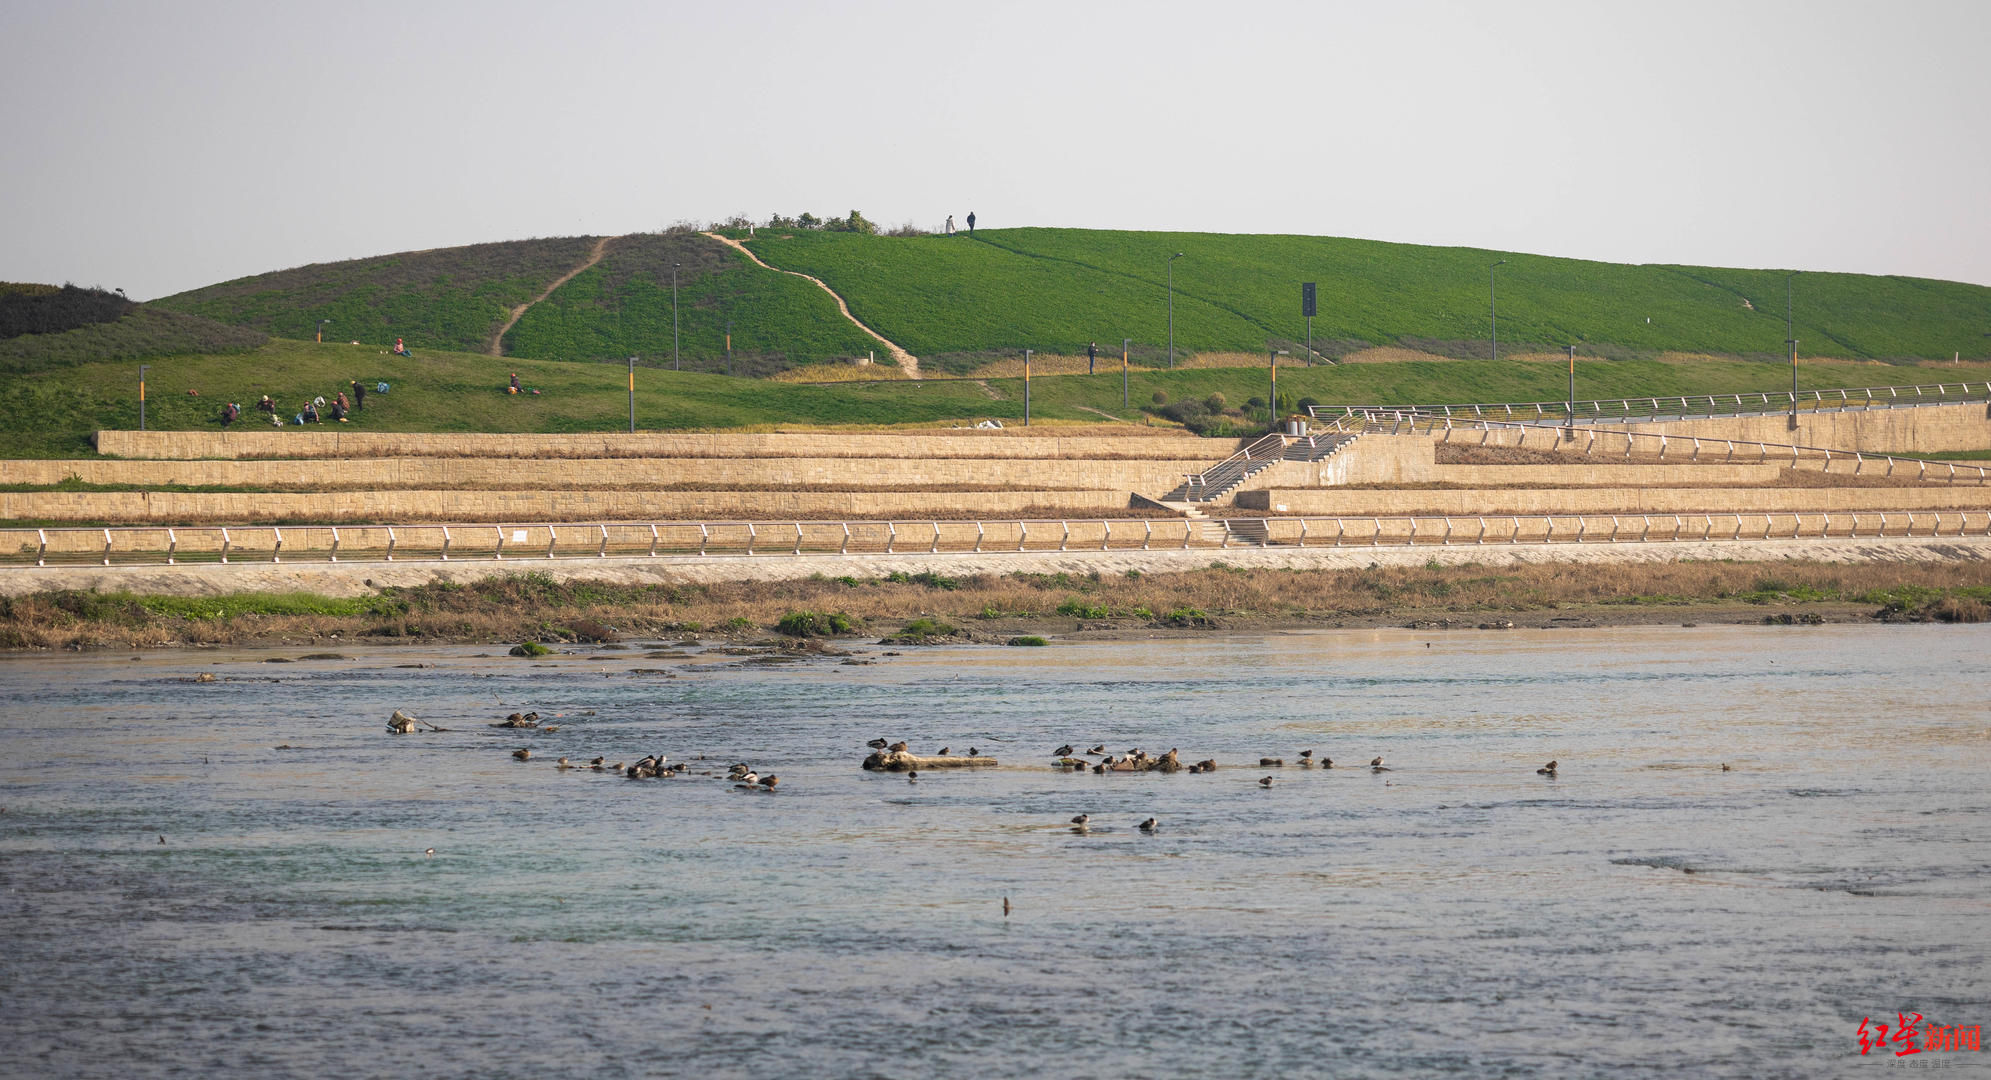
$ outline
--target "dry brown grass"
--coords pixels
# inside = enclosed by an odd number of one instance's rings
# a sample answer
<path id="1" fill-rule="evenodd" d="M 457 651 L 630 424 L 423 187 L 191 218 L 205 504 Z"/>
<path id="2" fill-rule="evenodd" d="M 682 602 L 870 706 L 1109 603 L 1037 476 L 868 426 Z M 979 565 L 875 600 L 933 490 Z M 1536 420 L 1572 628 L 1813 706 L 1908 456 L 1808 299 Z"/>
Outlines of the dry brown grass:
<path id="1" fill-rule="evenodd" d="M 1268 365 L 1268 354 L 1260 352 L 1208 352 L 1194 353 L 1180 352 L 1176 361 L 1176 369 L 1263 368 Z M 1030 362 L 1033 377 L 1060 375 L 1083 375 L 1087 373 L 1087 361 L 1083 354 L 1046 354 L 1035 355 Z M 987 362 L 962 377 L 973 379 L 1020 378 L 1024 375 L 1022 356 Z M 1118 371 L 1120 364 L 1118 352 L 1109 353 L 1102 347 L 1095 371 L 1102 373 Z M 1137 370 L 1166 370 L 1166 363 L 1135 363 L 1130 366 Z M 1296 355 L 1281 358 L 1281 367 L 1304 365 L 1304 360 Z"/>
<path id="2" fill-rule="evenodd" d="M 1341 358 L 1340 363 L 1346 364 L 1387 363 L 1418 361 L 1445 361 L 1453 358 L 1397 346 L 1383 346 L 1349 353 Z"/>
<path id="3" fill-rule="evenodd" d="M 1200 611 L 1220 625 L 1354 621 L 1384 624 L 1449 617 L 1467 625 L 1499 615 L 1527 617 L 1551 610 L 1606 622 L 1665 622 L 1710 614 L 1745 622 L 1797 607 L 1823 608 L 1837 617 L 1872 617 L 1892 594 L 1915 616 L 1950 621 L 1983 620 L 1991 567 L 1981 564 L 1704 563 L 1370 568 L 1350 571 L 1237 569 L 1213 561 L 1211 568 L 1184 573 L 1102 576 L 1043 574 L 900 580 L 823 579 L 709 585 L 608 586 L 524 577 L 487 579 L 473 585 L 386 590 L 375 613 L 350 617 L 253 615 L 207 621 L 151 614 L 134 600 L 71 593 L 0 599 L 0 648 L 131 647 L 138 645 L 319 642 L 337 633 L 343 641 L 500 642 L 536 639 L 578 624 L 601 622 L 635 637 L 696 632 L 756 638 L 791 610 L 845 612 L 863 617 L 875 633 L 925 614 L 998 635 L 1030 626 L 1056 632 L 1099 619 L 1057 612 L 1068 601 L 1105 608 L 1118 626 L 1168 625 L 1169 612 Z"/>
<path id="4" fill-rule="evenodd" d="M 768 377 L 768 381 L 792 383 L 830 383 L 909 380 L 911 375 L 894 363 L 836 363 L 832 364 L 812 364 L 785 370 Z"/>

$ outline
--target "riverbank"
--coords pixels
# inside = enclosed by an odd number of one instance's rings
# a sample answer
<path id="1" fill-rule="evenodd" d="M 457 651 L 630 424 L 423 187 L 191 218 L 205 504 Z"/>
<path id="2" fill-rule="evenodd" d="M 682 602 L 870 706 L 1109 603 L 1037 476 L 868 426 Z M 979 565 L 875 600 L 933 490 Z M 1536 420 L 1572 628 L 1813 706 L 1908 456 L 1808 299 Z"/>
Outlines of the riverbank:
<path id="1" fill-rule="evenodd" d="M 1252 564 L 1253 552 L 1199 553 L 1195 568 L 1158 571 L 1076 563 L 1070 568 L 1003 570 L 930 561 L 919 569 L 872 563 L 868 572 L 769 580 L 610 580 L 559 575 L 578 560 L 550 562 L 506 576 L 491 576 L 489 565 L 421 571 L 405 584 L 386 579 L 385 563 L 351 569 L 372 574 L 359 594 L 271 588 L 260 578 L 239 579 L 240 588 L 188 596 L 145 587 L 150 578 L 132 578 L 124 588 L 61 587 L 0 597 L 0 648 L 17 650 L 353 643 L 477 643 L 618 641 L 691 635 L 751 642 L 776 637 L 785 618 L 798 613 L 843 614 L 856 637 L 877 638 L 915 627 L 917 639 L 1000 643 L 1017 636 L 1142 637 L 1243 629 L 1402 626 L 1439 628 L 1604 626 L 1700 622 L 1982 621 L 1991 616 L 1991 560 L 1844 561 L 1787 558 L 1777 561 L 1520 562 L 1482 550 L 1366 551 L 1356 566 L 1304 568 Z M 204 573 L 232 567 L 130 568 Z"/>

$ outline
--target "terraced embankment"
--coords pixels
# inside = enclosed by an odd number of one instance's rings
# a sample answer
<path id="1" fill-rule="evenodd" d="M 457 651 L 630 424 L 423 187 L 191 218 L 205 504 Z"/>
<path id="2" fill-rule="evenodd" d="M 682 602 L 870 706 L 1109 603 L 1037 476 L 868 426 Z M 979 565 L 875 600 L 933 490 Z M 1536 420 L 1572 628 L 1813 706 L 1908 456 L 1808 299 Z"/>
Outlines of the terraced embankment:
<path id="1" fill-rule="evenodd" d="M 1013 517 L 1050 516 L 1125 517 L 1132 492 L 1165 489 L 1235 446 L 1182 435 L 1040 436 L 1003 433 L 908 435 L 406 435 L 332 432 L 103 432 L 97 444 L 117 458 L 0 462 L 0 484 L 118 487 L 135 490 L 32 490 L 0 493 L 0 519 L 114 524 L 623 521 L 703 517 L 736 520 Z"/>

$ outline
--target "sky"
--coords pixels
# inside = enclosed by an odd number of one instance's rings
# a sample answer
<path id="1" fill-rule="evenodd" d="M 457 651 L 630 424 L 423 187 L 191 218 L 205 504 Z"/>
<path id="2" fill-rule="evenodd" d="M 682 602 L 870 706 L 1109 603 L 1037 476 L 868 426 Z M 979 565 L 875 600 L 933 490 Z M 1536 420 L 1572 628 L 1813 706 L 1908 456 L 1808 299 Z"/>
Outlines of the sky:
<path id="1" fill-rule="evenodd" d="M 623 234 L 733 216 L 861 211 L 874 222 L 932 227 L 975 210 L 980 225 L 1322 234 L 1596 259 L 1897 274 L 1991 284 L 1990 2 L 1957 2 L 1271 2 L 731 2 L 110 2 L 0 4 L 0 280 L 103 285 L 142 299 L 295 265 L 536 235 Z"/>

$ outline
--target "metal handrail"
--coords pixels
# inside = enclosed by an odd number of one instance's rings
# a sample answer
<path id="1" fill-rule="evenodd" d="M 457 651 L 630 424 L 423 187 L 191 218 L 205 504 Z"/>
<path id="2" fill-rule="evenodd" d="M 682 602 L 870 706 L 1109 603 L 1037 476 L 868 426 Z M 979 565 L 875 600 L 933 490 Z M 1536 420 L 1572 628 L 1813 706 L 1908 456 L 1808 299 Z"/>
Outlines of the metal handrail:
<path id="1" fill-rule="evenodd" d="M 1637 440 L 1657 441 L 1660 458 L 1664 459 L 1670 443 L 1692 445 L 1691 461 L 1698 462 L 1704 444 L 1725 445 L 1724 464 L 1735 461 L 1736 446 L 1757 448 L 1756 462 L 1769 463 L 1768 449 L 1777 448 L 1779 463 L 1788 455 L 1788 467 L 1795 468 L 1816 463 L 1820 471 L 1829 473 L 1834 456 L 1855 462 L 1853 475 L 1861 475 L 1869 462 L 1886 463 L 1885 477 L 1893 476 L 1898 465 L 1915 466 L 1917 480 L 1932 480 L 1952 483 L 1973 477 L 1980 486 L 1991 481 L 1991 468 L 1935 459 L 1896 456 L 1844 449 L 1708 436 L 1674 435 L 1559 425 L 1546 427 L 1519 422 L 1476 420 L 1455 423 L 1453 419 L 1405 410 L 1377 410 L 1374 418 L 1389 419 L 1393 433 L 1405 425 L 1432 433 L 1443 432 L 1440 442 L 1451 443 L 1453 432 L 1511 430 L 1521 433 L 1515 445 L 1525 446 L 1528 433 L 1542 431 L 1557 448 L 1581 435 L 1589 435 L 1582 451 L 1587 458 L 1594 450 L 1599 436 L 1625 440 L 1625 455 L 1630 457 Z M 1930 476 L 1931 468 L 1943 471 Z"/>
<path id="2" fill-rule="evenodd" d="M 1283 456 L 1287 443 L 1285 435 L 1272 431 L 1202 472 L 1186 474 L 1181 490 L 1192 501 L 1207 501 L 1222 494 L 1251 475 L 1251 466 L 1255 463 L 1276 460 Z M 1259 453 L 1271 450 L 1275 443 L 1277 453 Z"/>
<path id="3" fill-rule="evenodd" d="M 1510 420 L 1516 412 L 1544 421 L 1575 417 L 1639 419 L 1655 415 L 1676 403 L 1682 419 L 1781 414 L 1785 409 L 1745 412 L 1746 405 L 1782 402 L 1794 404 L 1813 403 L 1815 412 L 1849 411 L 1991 401 L 1991 381 L 1964 381 L 1949 383 L 1822 389 L 1793 392 L 1764 391 L 1709 394 L 1670 394 L 1576 401 L 1573 415 L 1569 399 L 1549 401 L 1433 404 L 1394 406 L 1352 404 L 1308 406 L 1311 417 L 1325 421 L 1357 413 L 1386 409 L 1435 414 L 1457 419 L 1491 419 L 1497 410 L 1499 420 Z M 1706 411 L 1689 414 L 1688 409 L 1706 402 Z M 1833 407 L 1823 407 L 1831 399 Z"/>
<path id="4" fill-rule="evenodd" d="M 935 556 L 1043 552 L 1182 550 L 1189 548 L 1367 546 L 1471 546 L 1492 543 L 1745 543 L 1794 538 L 1991 537 L 1991 509 L 1736 512 L 1642 515 L 1600 513 L 1536 515 L 1275 516 L 1219 519 L 1094 518 L 931 521 L 668 522 L 560 524 L 341 526 L 337 552 L 324 543 L 331 526 L 287 527 L 281 553 L 284 563 L 350 561 L 441 562 L 446 548 L 449 561 L 501 560 L 501 545 L 478 543 L 478 534 L 544 530 L 553 539 L 538 559 L 674 559 L 894 555 Z M 277 557 L 275 545 L 257 546 L 253 539 L 275 527 L 171 527 L 0 529 L 0 571 L 47 565 L 184 565 L 231 557 L 230 565 L 256 565 Z M 565 554 L 557 549 L 562 529 L 570 536 Z M 1013 529 L 1014 547 L 1002 536 Z"/>

